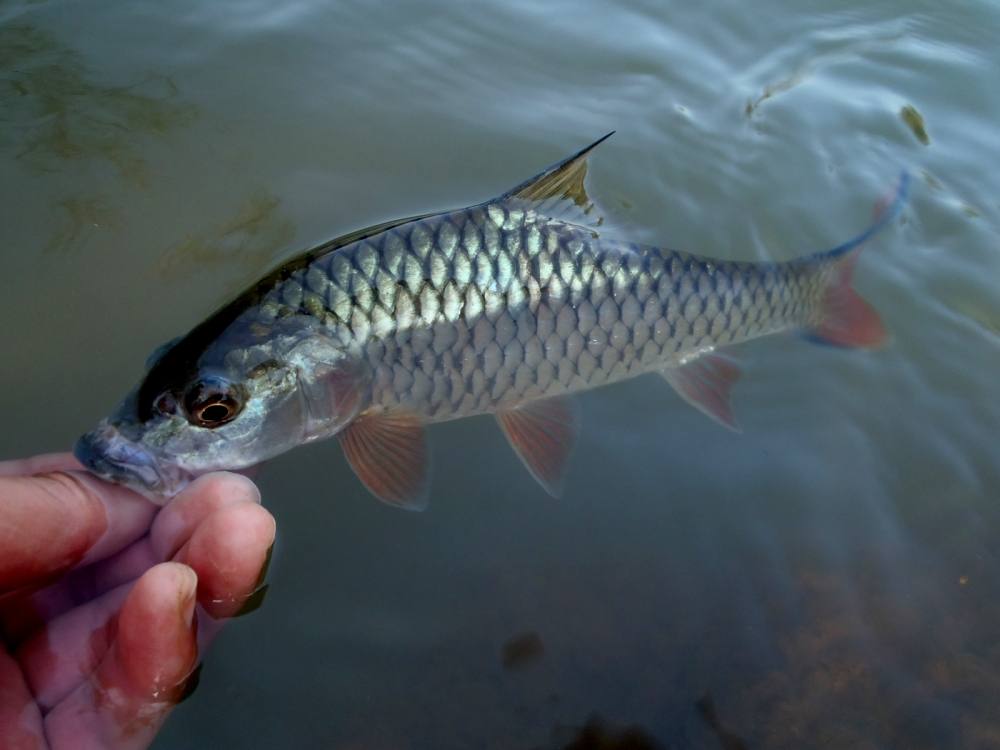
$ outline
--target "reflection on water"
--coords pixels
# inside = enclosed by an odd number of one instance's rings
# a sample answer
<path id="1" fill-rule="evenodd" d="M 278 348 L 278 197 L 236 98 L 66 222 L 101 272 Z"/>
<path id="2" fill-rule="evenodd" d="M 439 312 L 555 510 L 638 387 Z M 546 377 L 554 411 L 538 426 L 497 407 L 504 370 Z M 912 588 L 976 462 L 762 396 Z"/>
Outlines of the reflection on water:
<path id="1" fill-rule="evenodd" d="M 764 86 L 761 94 L 747 102 L 744 108 L 744 114 L 751 119 L 763 104 L 804 84 L 819 74 L 825 67 L 863 59 L 872 52 L 898 41 L 902 37 L 897 32 L 860 40 L 849 37 L 836 37 L 831 40 L 822 40 L 819 47 L 809 49 L 807 59 L 797 64 L 791 72 L 785 72 L 775 81 Z M 787 67 L 787 60 L 781 67 Z"/>
<path id="2" fill-rule="evenodd" d="M 211 274 L 221 266 L 233 264 L 246 269 L 251 274 L 259 274 L 262 269 L 267 269 L 280 251 L 288 247 L 295 235 L 295 227 L 292 221 L 280 212 L 280 199 L 262 191 L 251 195 L 242 204 L 234 215 L 210 228 L 187 236 L 182 242 L 159 254 L 157 270 L 162 278 L 173 279 L 196 275 Z M 221 300 L 226 290 L 220 289 Z"/>
<path id="3" fill-rule="evenodd" d="M 943 301 L 954 311 L 979 325 L 987 332 L 995 336 L 1000 336 L 1000 305 L 996 300 L 976 299 L 966 294 L 949 299 Z"/>
<path id="4" fill-rule="evenodd" d="M 809 69 L 804 69 L 796 72 L 790 76 L 776 83 L 767 85 L 762 92 L 756 99 L 747 101 L 744 110 L 745 115 L 749 118 L 753 117 L 762 104 L 776 96 L 785 92 L 789 91 L 806 80 L 809 74 Z"/>
<path id="5" fill-rule="evenodd" d="M 985 284 L 973 286 L 942 285 L 942 289 L 938 294 L 941 302 L 953 313 L 972 323 L 983 333 L 987 334 L 986 341 L 997 342 L 996 336 L 1000 336 L 1000 300 L 995 293 L 995 286 L 985 279 Z M 963 214 L 972 219 L 982 218 L 978 210 L 956 198 L 950 199 L 960 207 Z"/>

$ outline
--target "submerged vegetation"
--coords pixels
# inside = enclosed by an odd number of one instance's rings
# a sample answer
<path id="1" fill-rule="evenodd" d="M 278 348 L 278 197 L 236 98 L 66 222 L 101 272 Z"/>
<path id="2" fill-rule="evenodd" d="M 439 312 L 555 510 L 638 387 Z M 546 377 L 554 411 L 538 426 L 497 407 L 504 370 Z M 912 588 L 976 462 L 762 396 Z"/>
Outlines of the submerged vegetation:
<path id="1" fill-rule="evenodd" d="M 924 145 L 929 145 L 930 141 L 925 125 L 923 117 L 917 109 L 911 105 L 906 105 L 900 109 L 900 117 L 913 133 L 916 138 Z"/>
<path id="2" fill-rule="evenodd" d="M 90 230 L 99 229 L 115 229 L 120 225 L 116 211 L 109 205 L 106 197 L 101 195 L 91 195 L 73 194 L 57 201 L 56 205 L 62 215 L 59 225 L 44 248 L 45 253 L 58 253 L 78 245 Z"/>
<path id="3" fill-rule="evenodd" d="M 116 86 L 102 80 L 97 73 L 89 69 L 79 53 L 64 45 L 49 33 L 30 25 L 11 25 L 0 28 L 0 118 L 4 126 L 0 133 L 0 147 L 13 151 L 17 159 L 36 171 L 49 172 L 64 169 L 67 163 L 89 160 L 111 164 L 121 177 L 138 186 L 147 186 L 150 168 L 142 155 L 141 139 L 150 136 L 162 136 L 176 128 L 190 124 L 198 114 L 196 108 L 179 100 L 177 87 L 167 75 L 151 74 L 138 81 Z"/>
<path id="4" fill-rule="evenodd" d="M 930 145 L 931 139 L 927 132 L 927 128 L 924 124 L 924 117 L 912 104 L 908 104 L 899 111 L 899 115 L 916 137 L 916 139 L 926 146 Z"/>
<path id="5" fill-rule="evenodd" d="M 289 245 L 295 234 L 295 227 L 292 221 L 280 212 L 280 199 L 269 193 L 260 191 L 249 196 L 240 206 L 234 215 L 214 226 L 189 235 L 182 241 L 159 255 L 158 272 L 164 278 L 176 278 L 189 274 L 202 274 L 233 264 L 247 270 L 247 276 L 257 274 L 271 262 L 281 250 Z"/>
<path id="6" fill-rule="evenodd" d="M 177 129 L 191 124 L 198 115 L 196 106 L 181 101 L 176 84 L 167 76 L 154 73 L 124 84 L 112 84 L 90 69 L 80 53 L 65 45 L 48 32 L 29 24 L 0 25 L 0 150 L 31 173 L 71 175 L 86 170 L 112 170 L 114 176 L 132 187 L 147 188 L 152 179 L 152 169 L 146 155 L 148 138 L 161 138 Z M 53 231 L 42 252 L 62 252 L 83 244 L 94 230 L 116 229 L 120 224 L 119 210 L 104 193 L 66 191 L 52 202 Z"/>

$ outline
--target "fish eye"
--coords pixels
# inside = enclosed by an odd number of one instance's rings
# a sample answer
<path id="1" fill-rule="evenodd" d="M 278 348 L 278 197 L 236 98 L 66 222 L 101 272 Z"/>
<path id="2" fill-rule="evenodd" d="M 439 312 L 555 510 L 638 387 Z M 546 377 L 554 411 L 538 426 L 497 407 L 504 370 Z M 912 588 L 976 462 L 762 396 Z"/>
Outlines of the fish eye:
<path id="1" fill-rule="evenodd" d="M 243 407 L 243 398 L 238 388 L 224 381 L 215 378 L 197 381 L 185 394 L 185 410 L 191 423 L 199 427 L 214 428 L 228 423 L 238 415 Z"/>

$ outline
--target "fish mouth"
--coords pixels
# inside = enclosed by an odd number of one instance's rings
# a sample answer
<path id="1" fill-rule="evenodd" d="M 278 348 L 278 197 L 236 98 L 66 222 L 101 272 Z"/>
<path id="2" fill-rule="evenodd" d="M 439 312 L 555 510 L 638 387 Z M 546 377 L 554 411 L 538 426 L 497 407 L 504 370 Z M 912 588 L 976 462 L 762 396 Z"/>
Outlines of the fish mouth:
<path id="1" fill-rule="evenodd" d="M 89 471 L 103 479 L 129 487 L 155 502 L 161 503 L 177 492 L 190 480 L 186 477 L 173 476 L 176 472 L 166 472 L 150 452 L 142 446 L 126 438 L 111 424 L 104 422 L 94 430 L 81 436 L 74 447 L 74 455 Z"/>

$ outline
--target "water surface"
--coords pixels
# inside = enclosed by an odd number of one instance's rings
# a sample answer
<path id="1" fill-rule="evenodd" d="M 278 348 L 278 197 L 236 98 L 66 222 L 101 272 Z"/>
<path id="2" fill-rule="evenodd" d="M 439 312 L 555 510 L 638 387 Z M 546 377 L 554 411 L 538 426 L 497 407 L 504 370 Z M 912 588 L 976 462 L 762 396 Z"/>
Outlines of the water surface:
<path id="1" fill-rule="evenodd" d="M 277 261 L 334 235 L 385 219 L 464 205 L 493 196 L 613 128 L 619 132 L 592 157 L 591 192 L 630 239 L 731 259 L 786 259 L 837 244 L 861 229 L 902 166 L 914 174 L 911 204 L 860 260 L 856 286 L 879 309 L 893 337 L 882 352 L 848 352 L 780 336 L 739 347 L 745 374 L 733 396 L 744 434 L 727 434 L 650 377 L 585 395 L 583 432 L 562 500 L 553 501 L 531 480 L 488 417 L 433 427 L 434 485 L 429 511 L 410 515 L 377 504 L 353 477 L 335 443 L 310 446 L 273 461 L 259 479 L 280 533 L 265 607 L 230 628 L 209 654 L 200 687 L 169 722 L 156 747 L 320 747 L 366 750 L 584 747 L 602 732 L 665 748 L 1000 748 L 1000 449 L 1000 265 L 996 122 L 1000 121 L 1000 10 L 993 3 L 845 2 L 680 3 L 378 2 L 6 2 L 0 3 L 0 224 L 3 228 L 0 351 L 4 351 L 0 455 L 13 456 L 68 447 L 133 384 L 150 349 L 185 330 Z"/>

